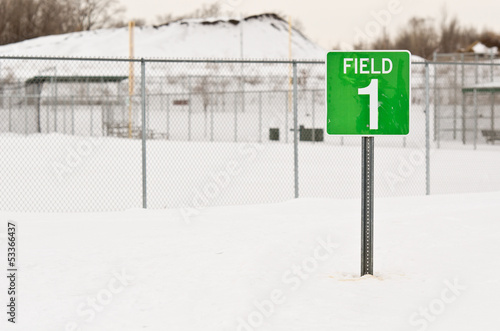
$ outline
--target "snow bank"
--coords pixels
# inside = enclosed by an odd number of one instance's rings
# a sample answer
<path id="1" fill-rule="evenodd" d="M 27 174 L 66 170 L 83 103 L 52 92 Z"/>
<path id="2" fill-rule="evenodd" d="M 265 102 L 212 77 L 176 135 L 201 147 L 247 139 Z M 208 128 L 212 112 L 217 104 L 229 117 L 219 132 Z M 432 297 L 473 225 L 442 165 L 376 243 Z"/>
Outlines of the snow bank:
<path id="1" fill-rule="evenodd" d="M 76 326 L 84 330 L 173 330 L 262 331 L 401 330 L 494 330 L 498 324 L 500 262 L 498 258 L 500 229 L 497 213 L 500 197 L 498 193 L 375 200 L 375 276 L 360 278 L 360 203 L 358 199 L 345 201 L 313 199 L 302 199 L 279 204 L 209 208 L 187 218 L 178 210 L 147 211 L 133 210 L 117 213 L 81 214 L 1 214 L 0 238 L 2 251 L 6 252 L 6 219 L 14 220 L 18 223 L 20 280 L 18 324 L 13 327 L 2 320 L 2 330 L 70 330 Z M 6 278 L 1 277 L 0 288 L 7 289 Z"/>
<path id="2" fill-rule="evenodd" d="M 241 58 L 240 32 L 243 37 L 243 57 L 248 58 L 287 59 L 289 55 L 289 40 L 288 23 L 273 14 L 265 14 L 245 18 L 242 22 L 229 19 L 210 19 L 206 20 L 192 19 L 180 20 L 169 24 L 156 27 L 136 27 L 134 31 L 135 37 L 135 58 Z M 112 57 L 129 58 L 129 35 L 128 28 L 119 28 L 80 32 L 42 37 L 0 47 L 0 55 L 39 56 L 96 57 Z M 294 29 L 292 33 L 292 51 L 294 59 L 323 59 L 325 51 Z"/>

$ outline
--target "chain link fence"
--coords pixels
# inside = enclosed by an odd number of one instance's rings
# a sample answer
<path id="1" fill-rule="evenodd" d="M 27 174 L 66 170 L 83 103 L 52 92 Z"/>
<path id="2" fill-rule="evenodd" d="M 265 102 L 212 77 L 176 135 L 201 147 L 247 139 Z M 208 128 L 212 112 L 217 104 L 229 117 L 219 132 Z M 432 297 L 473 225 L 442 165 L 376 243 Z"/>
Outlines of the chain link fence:
<path id="1" fill-rule="evenodd" d="M 495 124 L 500 116 L 499 112 L 494 109 L 500 98 L 500 82 L 494 80 L 500 76 L 500 60 L 494 57 L 494 54 L 462 54 L 434 54 L 435 61 L 447 61 L 443 63 L 439 63 L 433 83 L 433 92 L 436 96 L 434 103 L 434 140 L 439 148 L 443 142 L 446 146 L 451 146 L 455 143 L 466 145 L 472 145 L 475 149 L 478 143 L 485 144 L 488 136 L 483 134 L 483 130 L 495 130 Z"/>
<path id="2" fill-rule="evenodd" d="M 208 206 L 280 202 L 298 197 L 359 198 L 361 193 L 361 137 L 326 136 L 325 65 L 320 61 L 155 60 L 0 57 L 0 209 L 12 211 L 75 212 L 82 211 L 109 211 L 130 208 L 181 208 L 189 212 L 197 212 Z M 471 72 L 477 69 L 479 78 L 491 71 L 496 78 L 500 69 L 496 64 L 417 62 L 412 65 L 412 99 L 410 135 L 375 138 L 375 196 L 406 196 L 440 193 L 492 190 L 500 188 L 500 176 L 486 168 L 487 177 L 458 185 L 460 166 L 463 153 L 477 153 L 468 156 L 469 170 L 482 169 L 481 162 L 493 163 L 498 151 L 479 136 L 483 128 L 495 129 L 494 115 L 487 119 L 497 99 L 495 93 L 487 91 L 483 101 L 479 91 L 469 93 Z M 457 168 L 452 172 L 448 166 L 457 162 Z M 476 99 L 476 109 L 471 98 Z M 461 141 L 465 131 L 466 141 Z"/>
<path id="3" fill-rule="evenodd" d="M 500 60 L 492 54 L 434 54 L 434 61 L 435 73 L 431 79 L 432 111 L 433 133 L 432 140 L 434 149 L 431 165 L 439 175 L 433 179 L 433 193 L 455 193 L 491 191 L 500 189 L 500 182 L 495 168 L 499 161 L 497 157 L 498 149 L 493 145 L 496 139 L 500 139 L 500 133 L 497 125 L 500 115 L 496 106 L 500 100 Z"/>

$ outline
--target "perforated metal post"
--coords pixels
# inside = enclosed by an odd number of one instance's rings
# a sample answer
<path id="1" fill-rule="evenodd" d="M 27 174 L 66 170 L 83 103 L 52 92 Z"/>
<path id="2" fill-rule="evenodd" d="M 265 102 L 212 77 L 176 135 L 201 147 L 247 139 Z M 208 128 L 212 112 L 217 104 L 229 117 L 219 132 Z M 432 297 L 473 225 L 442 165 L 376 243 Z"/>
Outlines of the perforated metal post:
<path id="1" fill-rule="evenodd" d="M 361 253 L 361 276 L 368 274 L 373 275 L 373 169 L 374 147 L 374 137 L 362 137 L 362 220 Z"/>

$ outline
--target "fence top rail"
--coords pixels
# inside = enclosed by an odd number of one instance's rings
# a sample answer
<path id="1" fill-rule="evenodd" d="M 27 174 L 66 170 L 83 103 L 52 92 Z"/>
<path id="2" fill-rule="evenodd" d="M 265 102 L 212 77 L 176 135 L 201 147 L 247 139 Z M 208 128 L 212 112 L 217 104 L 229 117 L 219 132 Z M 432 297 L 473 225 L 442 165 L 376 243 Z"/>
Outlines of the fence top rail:
<path id="1" fill-rule="evenodd" d="M 306 60 L 294 59 L 290 60 L 278 59 L 205 59 L 201 58 L 197 59 L 181 58 L 167 58 L 163 59 L 159 58 L 123 58 L 101 57 L 66 57 L 36 56 L 18 56 L 0 55 L 0 60 L 35 60 L 58 61 L 79 61 L 112 62 L 126 62 L 139 63 L 143 62 L 156 63 L 228 63 L 239 64 L 243 63 L 252 64 L 325 64 L 325 60 L 304 59 Z M 500 62 L 479 62 L 445 61 L 427 61 L 412 61 L 411 65 L 456 65 L 479 66 L 500 66 Z"/>
<path id="2" fill-rule="evenodd" d="M 436 57 L 448 57 L 452 56 L 457 57 L 479 57 L 488 58 L 492 55 L 497 56 L 500 54 L 497 52 L 493 52 L 489 51 L 491 52 L 477 53 L 472 52 L 452 53 L 436 53 Z"/>
<path id="3" fill-rule="evenodd" d="M 258 63 L 281 64 L 324 64 L 325 60 L 303 59 L 294 59 L 290 60 L 278 59 L 207 59 L 200 58 L 198 59 L 180 58 L 131 58 L 94 57 L 69 57 L 59 56 L 55 57 L 47 56 L 30 56 L 0 55 L 0 60 L 36 60 L 59 61 L 93 61 L 100 62 L 98 61 L 111 62 L 130 62 L 139 63 L 143 62 L 185 63 Z"/>
<path id="4" fill-rule="evenodd" d="M 441 65 L 455 65 L 474 66 L 500 66 L 500 62 L 475 62 L 447 61 L 428 61 L 426 62 L 412 62 L 412 64 L 420 64 Z"/>

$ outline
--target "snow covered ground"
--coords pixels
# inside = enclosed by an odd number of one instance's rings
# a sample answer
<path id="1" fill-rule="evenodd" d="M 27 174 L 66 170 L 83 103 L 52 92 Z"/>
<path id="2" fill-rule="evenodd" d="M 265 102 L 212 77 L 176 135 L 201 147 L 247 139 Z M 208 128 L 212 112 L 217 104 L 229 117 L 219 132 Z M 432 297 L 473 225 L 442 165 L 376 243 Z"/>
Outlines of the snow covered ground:
<path id="1" fill-rule="evenodd" d="M 68 136 L 58 134 L 21 136 L 5 134 L 1 136 L 0 197 L 0 210 L 33 212 L 46 211 L 118 211 L 142 206 L 141 141 L 128 139 Z M 229 142 L 196 142 L 153 140 L 147 142 L 147 172 L 148 206 L 152 208 L 193 207 L 198 209 L 208 206 L 233 205 L 279 202 L 293 198 L 294 191 L 293 156 L 293 144 L 265 142 L 261 144 L 252 142 L 233 143 Z M 356 198 L 360 196 L 361 160 L 360 137 L 350 137 L 330 144 L 320 143 L 299 143 L 299 189 L 301 197 L 336 198 Z M 430 178 L 431 194 L 500 191 L 500 177 L 498 173 L 500 154 L 497 146 L 480 145 L 476 151 L 458 144 L 448 144 L 446 149 L 431 149 Z M 402 137 L 397 137 L 400 144 L 396 147 L 394 138 L 376 137 L 375 142 L 375 193 L 379 196 L 404 196 L 425 194 L 425 150 L 422 146 L 410 144 L 402 148 Z"/>
<path id="2" fill-rule="evenodd" d="M 207 208 L 194 215 L 186 215 L 180 210 L 145 210 L 133 209 L 115 213 L 54 214 L 0 213 L 0 250 L 5 253 L 7 219 L 17 222 L 19 247 L 18 318 L 16 326 L 7 324 L 5 312 L 0 323 L 2 330 L 132 330 L 212 330 L 217 331 L 284 330 L 357 330 L 496 330 L 500 320 L 497 310 L 500 305 L 500 262 L 498 258 L 500 229 L 498 213 L 499 192 L 492 193 L 375 199 L 375 275 L 360 278 L 360 200 L 301 199 L 277 204 Z M 0 277 L 1 301 L 6 302 L 7 277 Z"/>

